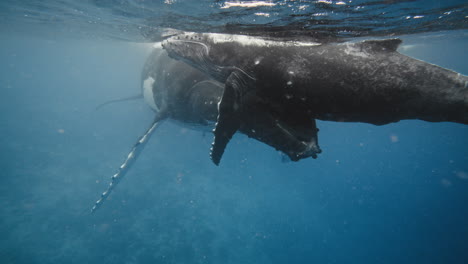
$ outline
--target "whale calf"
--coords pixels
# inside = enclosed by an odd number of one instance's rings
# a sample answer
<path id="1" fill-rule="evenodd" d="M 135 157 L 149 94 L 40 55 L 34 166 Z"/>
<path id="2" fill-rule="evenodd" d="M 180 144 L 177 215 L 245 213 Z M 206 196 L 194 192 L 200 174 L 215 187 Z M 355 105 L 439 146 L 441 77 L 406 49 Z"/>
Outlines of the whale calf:
<path id="1" fill-rule="evenodd" d="M 346 122 L 362 122 L 381 125 L 406 119 L 417 119 L 434 122 L 447 121 L 468 124 L 468 77 L 456 72 L 400 54 L 397 49 L 402 40 L 398 39 L 368 40 L 358 42 L 324 43 L 289 41 L 268 38 L 212 33 L 195 33 L 187 32 L 170 37 L 162 42 L 162 46 L 172 58 L 180 60 L 204 72 L 225 86 L 219 108 L 211 157 L 214 163 L 218 164 L 231 137 L 242 125 L 252 123 L 252 115 L 267 117 L 272 120 L 285 119 L 296 127 L 315 127 L 315 119 Z M 315 144 L 311 144 L 308 155 L 298 155 L 295 160 L 320 153 L 320 148 Z M 317 142 L 315 134 L 312 138 Z"/>

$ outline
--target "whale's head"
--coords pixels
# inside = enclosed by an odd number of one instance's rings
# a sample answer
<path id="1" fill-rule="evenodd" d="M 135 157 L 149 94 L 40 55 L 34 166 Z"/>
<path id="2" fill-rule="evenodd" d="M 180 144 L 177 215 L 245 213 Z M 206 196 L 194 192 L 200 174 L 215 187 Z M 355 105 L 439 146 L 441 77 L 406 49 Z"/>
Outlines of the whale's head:
<path id="1" fill-rule="evenodd" d="M 210 54 L 211 46 L 208 38 L 206 34 L 200 33 L 182 33 L 171 37 L 167 39 L 161 43 L 162 47 L 168 52 L 169 56 L 176 59 L 180 59 L 185 60 L 192 63 L 200 63 L 204 61 L 209 58 Z"/>
<path id="2" fill-rule="evenodd" d="M 162 46 L 167 52 L 170 57 L 174 59 L 183 61 L 188 64 L 218 79 L 221 79 L 220 72 L 222 71 L 219 66 L 223 63 L 217 59 L 217 55 L 216 48 L 208 34 L 200 33 L 183 33 L 171 37 L 162 42 Z"/>
<path id="3" fill-rule="evenodd" d="M 220 82 L 224 82 L 233 70 L 244 70 L 244 63 L 252 59 L 245 55 L 248 50 L 253 47 L 257 47 L 268 42 L 263 39 L 240 35 L 235 35 L 212 33 L 196 33 L 189 32 L 176 35 L 169 38 L 162 42 L 162 46 L 167 52 L 170 57 L 184 62 L 204 72 Z"/>

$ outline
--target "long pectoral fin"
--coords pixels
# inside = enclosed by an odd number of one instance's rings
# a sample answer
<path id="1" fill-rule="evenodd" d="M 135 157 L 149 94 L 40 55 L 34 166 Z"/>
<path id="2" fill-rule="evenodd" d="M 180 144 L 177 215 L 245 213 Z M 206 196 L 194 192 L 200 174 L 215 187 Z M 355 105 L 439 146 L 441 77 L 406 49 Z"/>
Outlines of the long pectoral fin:
<path id="1" fill-rule="evenodd" d="M 238 72 L 233 72 L 226 81 L 223 95 L 218 106 L 218 116 L 216 126 L 214 130 L 214 140 L 212 146 L 210 155 L 213 162 L 218 166 L 228 142 L 240 127 L 241 123 L 242 107 L 242 97 L 245 93 L 247 83 L 245 79 L 246 78 L 245 74 Z"/>
<path id="2" fill-rule="evenodd" d="M 106 191 L 102 193 L 100 199 L 96 201 L 91 211 L 93 213 L 100 207 L 110 194 L 112 191 L 128 171 L 144 148 L 153 132 L 156 128 L 167 116 L 166 111 L 160 111 L 156 116 L 150 127 L 146 131 L 138 140 L 134 145 L 124 161 L 119 168 L 117 173 L 112 176 L 109 186 Z"/>

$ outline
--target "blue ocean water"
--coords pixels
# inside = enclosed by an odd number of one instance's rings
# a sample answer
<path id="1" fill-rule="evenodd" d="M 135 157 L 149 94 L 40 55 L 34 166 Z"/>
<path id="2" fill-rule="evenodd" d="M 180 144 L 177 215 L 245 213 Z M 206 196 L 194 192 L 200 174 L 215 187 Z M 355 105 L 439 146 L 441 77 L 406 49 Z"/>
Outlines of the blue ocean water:
<path id="1" fill-rule="evenodd" d="M 214 166 L 208 157 L 212 136 L 168 122 L 159 127 L 132 169 L 97 213 L 89 214 L 90 209 L 133 144 L 151 122 L 154 114 L 142 100 L 111 105 L 98 111 L 93 108 L 105 101 L 139 93 L 141 69 L 152 45 L 142 37 L 134 41 L 128 41 L 137 33 L 117 30 L 109 37 L 104 30 L 114 25 L 115 11 L 105 13 L 116 1 L 89 1 L 96 5 L 81 7 L 95 18 L 94 12 L 106 15 L 111 23 L 95 28 L 72 27 L 67 35 L 68 26 L 86 22 L 75 17 L 62 26 L 50 22 L 34 26 L 32 21 L 19 18 L 24 10 L 47 17 L 54 14 L 66 17 L 67 13 L 39 7 L 29 0 L 15 13 L 13 1 L 5 1 L 1 10 L 9 10 L 12 20 L 1 27 L 0 70 L 0 263 L 468 263 L 468 211 L 468 129 L 467 125 L 409 120 L 383 126 L 353 123 L 318 122 L 320 144 L 324 152 L 318 158 L 286 163 L 281 162 L 281 156 L 270 147 L 241 135 L 235 136 L 219 167 Z M 443 30 L 425 30 L 418 34 L 400 34 L 403 41 L 400 52 L 468 75 L 466 16 L 457 25 Z M 181 1 L 166 1 L 164 11 L 166 16 L 188 12 Z M 129 13 L 145 1 L 118 1 Z M 442 11 L 466 14 L 466 9 L 460 7 L 461 1 L 455 8 Z M 60 11 L 71 2 L 50 1 Z M 211 8 L 224 12 L 226 3 L 215 2 Z M 271 17 L 281 17 L 281 11 L 269 10 Z M 245 8 L 242 14 L 267 11 Z M 404 1 L 400 5 L 421 3 L 417 1 Z M 136 22 L 133 15 L 123 15 Z"/>

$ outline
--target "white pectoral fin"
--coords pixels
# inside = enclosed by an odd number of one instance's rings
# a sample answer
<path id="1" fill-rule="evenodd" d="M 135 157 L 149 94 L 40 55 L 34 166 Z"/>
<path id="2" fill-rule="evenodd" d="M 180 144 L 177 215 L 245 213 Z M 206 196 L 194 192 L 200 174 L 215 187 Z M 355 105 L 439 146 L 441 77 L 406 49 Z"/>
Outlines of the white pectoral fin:
<path id="1" fill-rule="evenodd" d="M 168 115 L 163 111 L 157 114 L 154 120 L 151 125 L 146 131 L 138 140 L 133 146 L 130 152 L 128 153 L 126 158 L 119 168 L 117 173 L 112 176 L 109 186 L 106 191 L 102 193 L 100 198 L 96 201 L 94 206 L 92 207 L 91 212 L 93 213 L 100 207 L 110 194 L 116 186 L 126 174 L 134 163 L 143 150 L 152 134 L 157 127 Z"/>

